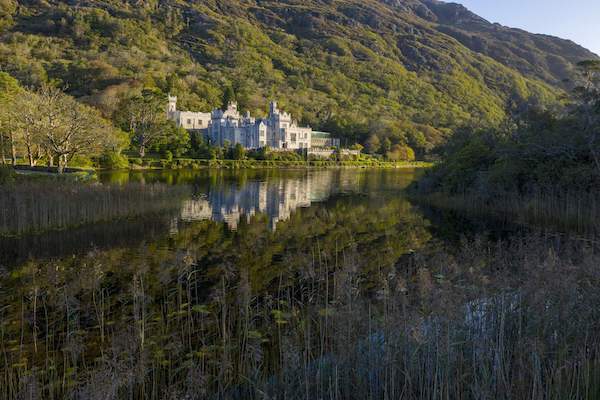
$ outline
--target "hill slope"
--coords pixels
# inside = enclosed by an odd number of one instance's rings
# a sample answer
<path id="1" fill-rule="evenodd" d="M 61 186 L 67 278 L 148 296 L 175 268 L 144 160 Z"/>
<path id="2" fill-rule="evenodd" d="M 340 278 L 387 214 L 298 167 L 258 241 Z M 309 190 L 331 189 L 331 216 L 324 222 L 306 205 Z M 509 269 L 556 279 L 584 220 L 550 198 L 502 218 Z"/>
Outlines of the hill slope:
<path id="1" fill-rule="evenodd" d="M 428 19 L 437 24 L 436 29 L 454 38 L 473 51 L 484 54 L 501 63 L 517 70 L 526 76 L 536 79 L 540 79 L 550 84 L 564 86 L 564 80 L 572 78 L 573 72 L 573 67 L 578 61 L 597 58 L 593 53 L 571 41 L 546 35 L 532 34 L 522 30 L 510 28 L 497 24 L 492 24 L 471 12 L 463 6 L 458 4 L 440 2 L 436 0 L 424 0 L 430 11 Z"/>
<path id="2" fill-rule="evenodd" d="M 506 100 L 554 102 L 564 86 L 562 81 L 571 77 L 573 63 L 596 56 L 568 41 L 493 25 L 457 5 L 430 0 L 208 0 L 198 2 L 175 0 L 144 0 L 123 2 L 115 0 L 36 0 L 28 1 L 0 0 L 0 67 L 28 86 L 51 80 L 82 100 L 97 106 L 108 116 L 114 111 L 118 95 L 143 85 L 154 86 L 179 95 L 184 108 L 208 109 L 220 105 L 226 87 L 232 87 L 241 106 L 257 114 L 265 113 L 268 99 L 277 97 L 281 104 L 304 122 L 321 129 L 328 129 L 350 141 L 367 141 L 373 149 L 406 142 L 422 153 L 449 134 L 454 127 L 467 123 L 496 124 L 503 118 Z"/>

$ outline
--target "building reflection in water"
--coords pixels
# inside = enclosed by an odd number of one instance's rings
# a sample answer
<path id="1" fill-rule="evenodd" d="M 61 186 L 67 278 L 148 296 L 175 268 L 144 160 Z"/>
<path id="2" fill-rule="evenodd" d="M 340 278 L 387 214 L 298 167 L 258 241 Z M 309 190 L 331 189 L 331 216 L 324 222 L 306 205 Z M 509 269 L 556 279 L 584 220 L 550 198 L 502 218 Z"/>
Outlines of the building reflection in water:
<path id="1" fill-rule="evenodd" d="M 294 177 L 274 178 L 263 180 L 249 180 L 242 183 L 236 182 L 220 182 L 209 186 L 208 190 L 194 199 L 185 201 L 182 206 L 180 221 L 189 222 L 204 220 L 222 221 L 226 223 L 230 229 L 235 230 L 243 217 L 249 221 L 255 214 L 264 214 L 268 216 L 270 228 L 275 231 L 278 222 L 288 220 L 297 208 L 308 207 L 313 203 L 323 201 L 339 191 L 352 191 L 358 188 L 358 181 L 351 179 L 340 179 L 340 171 L 330 170 L 331 171 L 307 172 Z"/>

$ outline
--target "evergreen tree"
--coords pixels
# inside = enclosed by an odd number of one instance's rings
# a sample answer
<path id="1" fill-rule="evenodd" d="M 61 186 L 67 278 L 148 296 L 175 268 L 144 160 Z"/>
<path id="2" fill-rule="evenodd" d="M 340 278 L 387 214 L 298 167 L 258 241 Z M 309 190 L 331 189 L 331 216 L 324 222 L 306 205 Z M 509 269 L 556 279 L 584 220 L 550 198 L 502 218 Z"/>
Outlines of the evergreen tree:
<path id="1" fill-rule="evenodd" d="M 225 89 L 223 95 L 222 104 L 222 108 L 223 110 L 227 109 L 228 105 L 232 102 L 236 101 L 236 96 L 233 87 L 228 85 Z"/>

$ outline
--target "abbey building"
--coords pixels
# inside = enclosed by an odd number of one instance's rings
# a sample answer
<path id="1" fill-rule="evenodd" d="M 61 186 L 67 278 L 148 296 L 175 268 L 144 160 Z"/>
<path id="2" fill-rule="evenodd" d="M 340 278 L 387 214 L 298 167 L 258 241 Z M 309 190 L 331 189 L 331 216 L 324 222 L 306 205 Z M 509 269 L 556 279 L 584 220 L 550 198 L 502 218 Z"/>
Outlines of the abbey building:
<path id="1" fill-rule="evenodd" d="M 271 102 L 268 117 L 263 119 L 251 117 L 249 112 L 242 115 L 239 111 L 235 102 L 231 102 L 225 111 L 216 109 L 210 113 L 183 111 L 177 110 L 177 97 L 169 96 L 167 112 L 168 118 L 174 120 L 178 126 L 190 131 L 200 131 L 207 137 L 211 144 L 222 147 L 226 142 L 232 145 L 240 144 L 247 149 L 255 149 L 268 146 L 273 149 L 282 149 L 297 150 L 330 147 L 339 147 L 339 139 L 332 139 L 328 133 L 320 132 L 315 132 L 309 127 L 300 127 L 290 114 L 279 109 L 276 102 Z"/>

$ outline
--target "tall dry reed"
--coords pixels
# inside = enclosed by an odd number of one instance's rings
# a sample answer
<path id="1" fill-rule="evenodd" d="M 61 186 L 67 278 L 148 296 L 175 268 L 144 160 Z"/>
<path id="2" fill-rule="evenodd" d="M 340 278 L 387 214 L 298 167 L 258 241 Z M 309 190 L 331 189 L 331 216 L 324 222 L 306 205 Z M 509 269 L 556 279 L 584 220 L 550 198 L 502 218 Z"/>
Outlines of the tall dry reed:
<path id="1" fill-rule="evenodd" d="M 39 182 L 0 187 L 0 235 L 17 235 L 69 228 L 95 222 L 134 216 L 179 207 L 181 198 L 189 194 L 189 189 L 181 186 L 171 186 L 160 184 L 144 184 L 110 185 L 74 183 L 64 182 Z"/>
<path id="2" fill-rule="evenodd" d="M 590 399 L 600 396 L 599 339 L 597 333 L 600 328 L 600 257 L 597 244 L 556 235 L 534 234 L 496 242 L 481 238 L 466 239 L 455 247 L 429 246 L 365 276 L 352 245 L 328 251 L 316 240 L 312 254 L 297 254 L 305 260 L 302 269 L 292 270 L 290 258 L 265 289 L 257 291 L 251 258 L 237 265 L 225 263 L 215 271 L 207 271 L 198 258 L 217 243 L 197 243 L 161 262 L 150 259 L 142 247 L 137 255 L 125 254 L 127 262 L 115 265 L 119 252 L 93 253 L 78 261 L 30 263 L 13 275 L 14 285 L 1 289 L 7 305 L 0 310 L 0 352 L 2 397 L 9 399 L 394 399 Z"/>
<path id="3" fill-rule="evenodd" d="M 588 235 L 595 235 L 600 234 L 600 192 L 566 192 L 562 190 L 546 189 L 537 189 L 524 194 L 509 192 L 499 192 L 492 195 L 469 193 L 451 195 L 442 193 L 437 193 L 417 197 L 418 201 L 429 204 L 439 208 L 457 210 L 476 216 L 495 215 L 513 222 L 531 226 L 542 226 L 547 228 L 569 232 L 576 232 Z"/>

